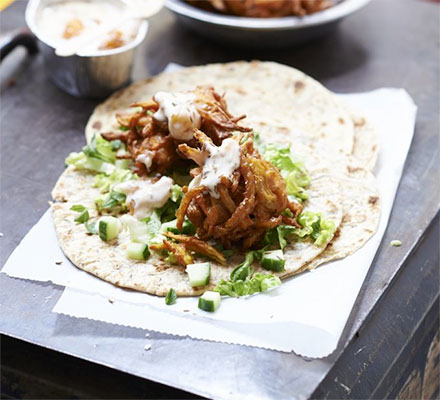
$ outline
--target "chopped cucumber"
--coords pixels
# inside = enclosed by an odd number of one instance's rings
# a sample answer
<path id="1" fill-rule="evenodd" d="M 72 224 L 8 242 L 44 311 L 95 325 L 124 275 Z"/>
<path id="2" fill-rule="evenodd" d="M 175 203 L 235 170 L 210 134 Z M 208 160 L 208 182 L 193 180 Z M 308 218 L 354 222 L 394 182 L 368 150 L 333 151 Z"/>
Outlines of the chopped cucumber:
<path id="1" fill-rule="evenodd" d="M 120 223 L 118 219 L 114 217 L 108 216 L 104 216 L 99 219 L 98 226 L 98 230 L 99 236 L 102 240 L 107 241 L 113 240 L 118 236 L 120 229 Z"/>
<path id="2" fill-rule="evenodd" d="M 177 234 L 179 234 L 180 233 L 176 226 L 177 220 L 177 219 L 170 221 L 162 224 L 161 227 L 160 231 L 163 232 L 171 232 Z"/>
<path id="3" fill-rule="evenodd" d="M 137 260 L 145 260 L 150 256 L 150 252 L 147 244 L 141 243 L 137 243 L 131 242 L 127 247 L 126 252 L 126 256 L 129 258 Z"/>
<path id="4" fill-rule="evenodd" d="M 285 261 L 284 255 L 282 250 L 275 250 L 271 251 L 268 251 L 264 252 L 261 261 L 261 266 L 266 269 L 271 271 L 280 272 L 284 271 Z"/>
<path id="5" fill-rule="evenodd" d="M 191 264 L 187 265 L 186 269 L 189 279 L 191 287 L 203 286 L 209 283 L 210 273 L 211 266 L 209 262 L 205 262 L 207 263 L 203 263 Z"/>
<path id="6" fill-rule="evenodd" d="M 198 303 L 198 307 L 204 311 L 213 312 L 217 310 L 220 304 L 221 300 L 221 298 L 220 293 L 211 291 L 206 291 L 199 299 Z"/>

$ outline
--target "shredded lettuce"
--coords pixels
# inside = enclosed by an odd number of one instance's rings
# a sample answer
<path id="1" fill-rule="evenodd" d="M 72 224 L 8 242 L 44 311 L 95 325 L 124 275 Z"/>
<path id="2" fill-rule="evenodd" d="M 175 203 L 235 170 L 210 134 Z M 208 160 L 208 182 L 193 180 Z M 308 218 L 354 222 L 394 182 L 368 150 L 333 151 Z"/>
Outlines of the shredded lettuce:
<path id="1" fill-rule="evenodd" d="M 148 244 L 157 241 L 162 242 L 162 238 L 163 238 L 160 233 L 161 226 L 161 222 L 160 217 L 156 209 L 149 217 L 143 218 L 142 222 L 146 223 L 147 227 L 147 232 L 149 236 Z"/>
<path id="2" fill-rule="evenodd" d="M 285 177 L 287 194 L 290 196 L 294 196 L 298 201 L 307 200 L 308 198 L 308 194 L 304 187 L 307 187 L 310 183 L 310 182 L 303 186 L 301 186 L 299 182 L 305 180 L 300 175 L 298 171 L 292 171 Z"/>
<path id="3" fill-rule="evenodd" d="M 244 280 L 252 275 L 254 271 L 251 266 L 254 261 L 261 260 L 263 254 L 267 247 L 259 250 L 250 251 L 246 253 L 245 260 L 240 264 L 231 272 L 230 279 L 234 282 L 240 280 Z"/>
<path id="4" fill-rule="evenodd" d="M 176 217 L 176 212 L 180 205 L 182 199 L 184 195 L 182 189 L 179 185 L 176 184 L 172 186 L 171 193 L 170 197 L 163 207 L 156 210 L 159 216 L 161 221 L 165 223 L 174 220 Z"/>
<path id="5" fill-rule="evenodd" d="M 233 297 L 239 297 L 269 290 L 281 285 L 281 281 L 277 276 L 270 274 L 254 273 L 254 270 L 251 266 L 253 262 L 261 260 L 263 254 L 266 249 L 266 247 L 260 250 L 251 251 L 246 254 L 244 262 L 237 266 L 231 273 L 229 281 L 221 280 L 214 290 L 218 292 L 222 295 Z"/>
<path id="6" fill-rule="evenodd" d="M 303 236 L 308 235 L 314 239 L 314 245 L 321 246 L 329 242 L 333 237 L 336 228 L 333 222 L 322 217 L 321 213 L 315 213 L 308 211 L 304 211 L 298 218 L 298 222 L 304 228 L 295 230 L 295 234 L 300 237 L 305 237 Z"/>
<path id="7" fill-rule="evenodd" d="M 130 169 L 130 168 L 132 164 L 133 163 L 131 159 L 116 159 L 115 163 L 115 167 L 119 169 L 123 169 L 125 170 Z"/>
<path id="8" fill-rule="evenodd" d="M 137 175 L 125 169 L 115 168 L 109 175 L 103 174 L 96 175 L 94 182 L 93 187 L 96 187 L 100 189 L 101 193 L 108 193 L 113 185 L 131 180 L 139 179 Z"/>
<path id="9" fill-rule="evenodd" d="M 66 165 L 74 165 L 77 169 L 84 170 L 89 170 L 97 172 L 106 174 L 110 174 L 115 169 L 114 165 L 95 158 L 89 157 L 83 153 L 78 153 L 72 152 L 65 160 Z"/>
<path id="10" fill-rule="evenodd" d="M 244 280 L 230 281 L 221 280 L 214 290 L 222 295 L 233 297 L 237 297 L 249 295 L 260 292 L 264 292 L 274 288 L 281 285 L 281 280 L 277 276 L 270 274 L 257 273 L 250 277 L 249 277 Z"/>
<path id="11" fill-rule="evenodd" d="M 116 159 L 115 152 L 120 146 L 114 150 L 112 143 L 106 140 L 99 135 L 93 135 L 91 142 L 87 145 L 83 147 L 82 152 L 88 157 L 102 160 L 102 161 L 114 164 Z"/>
<path id="12" fill-rule="evenodd" d="M 116 153 L 120 151 L 125 151 L 125 145 L 120 140 L 108 141 L 103 138 L 99 135 L 94 135 L 90 143 L 82 148 L 82 152 L 78 153 L 73 152 L 67 157 L 65 161 L 67 165 L 73 165 L 77 168 L 103 173 L 108 175 L 112 173 L 116 167 L 121 169 L 125 169 L 129 168 L 131 161 L 129 160 L 122 160 L 116 159 Z"/>
<path id="13" fill-rule="evenodd" d="M 153 212 L 149 217 L 147 217 L 140 221 L 132 215 L 127 214 L 123 215 L 120 219 L 124 227 L 128 229 L 130 234 L 130 238 L 133 242 L 150 244 L 155 243 L 160 243 L 163 238 L 160 233 L 161 224 L 160 219 L 157 213 Z"/>
<path id="14" fill-rule="evenodd" d="M 124 193 L 118 192 L 112 189 L 109 194 L 103 197 L 95 199 L 95 204 L 96 208 L 99 213 L 103 213 L 103 212 L 115 215 L 129 210 L 125 204 L 126 196 Z"/>
<path id="15" fill-rule="evenodd" d="M 265 234 L 264 241 L 265 245 L 273 245 L 279 242 L 279 245 L 282 250 L 287 246 L 288 238 L 293 235 L 300 239 L 310 238 L 314 239 L 314 245 L 318 246 L 322 246 L 328 243 L 333 237 L 336 228 L 333 222 L 322 217 L 321 213 L 315 213 L 308 211 L 304 211 L 298 218 L 298 223 L 302 226 L 299 228 L 287 225 L 280 225 L 275 228 L 270 230 Z"/>
<path id="16" fill-rule="evenodd" d="M 290 145 L 282 147 L 278 147 L 272 144 L 268 144 L 264 149 L 263 153 L 263 157 L 274 164 L 281 172 L 286 182 L 286 188 L 288 195 L 293 196 L 300 202 L 308 199 L 308 195 L 305 189 L 310 185 L 311 180 L 302 162 L 294 162 L 291 157 L 291 152 Z"/>

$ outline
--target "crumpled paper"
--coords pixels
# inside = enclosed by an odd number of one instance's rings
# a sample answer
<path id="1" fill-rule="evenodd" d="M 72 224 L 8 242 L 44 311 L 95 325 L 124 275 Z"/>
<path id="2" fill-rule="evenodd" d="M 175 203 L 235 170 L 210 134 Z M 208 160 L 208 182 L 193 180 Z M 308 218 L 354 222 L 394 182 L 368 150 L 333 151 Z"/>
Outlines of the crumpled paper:
<path id="1" fill-rule="evenodd" d="M 166 306 L 163 298 L 118 288 L 78 269 L 70 263 L 59 248 L 49 209 L 26 236 L 10 257 L 2 271 L 12 277 L 41 281 L 48 281 L 67 287 L 53 311 L 75 317 L 93 319 L 107 322 L 200 339 L 245 345 L 295 353 L 312 358 L 324 357 L 335 350 L 366 275 L 384 234 L 413 134 L 417 107 L 404 89 L 380 89 L 367 93 L 340 95 L 341 99 L 351 108 L 365 114 L 378 128 L 380 143 L 380 154 L 375 171 L 381 195 L 382 213 L 378 231 L 363 248 L 347 258 L 290 279 L 275 291 L 238 299 L 227 298 L 222 300 L 221 307 L 214 313 L 207 313 L 197 309 L 197 298 L 179 298 L 174 306 Z"/>

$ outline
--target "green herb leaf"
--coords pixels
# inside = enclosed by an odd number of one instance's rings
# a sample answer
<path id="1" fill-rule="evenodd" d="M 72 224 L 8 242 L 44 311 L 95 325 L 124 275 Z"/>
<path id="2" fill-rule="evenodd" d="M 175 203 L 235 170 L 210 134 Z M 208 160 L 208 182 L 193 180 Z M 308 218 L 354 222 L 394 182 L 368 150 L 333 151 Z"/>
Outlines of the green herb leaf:
<path id="1" fill-rule="evenodd" d="M 79 223 L 83 223 L 89 220 L 89 215 L 88 210 L 84 210 L 84 211 L 80 213 L 80 214 L 75 220 L 75 222 Z"/>
<path id="2" fill-rule="evenodd" d="M 165 301 L 166 305 L 172 305 L 176 303 L 177 295 L 174 289 L 172 287 L 168 292 L 165 298 Z"/>
<path id="3" fill-rule="evenodd" d="M 120 125 L 119 128 L 119 130 L 123 131 L 127 131 L 131 129 L 129 127 Z"/>
<path id="4" fill-rule="evenodd" d="M 73 205 L 70 209 L 77 212 L 80 212 L 80 214 L 76 219 L 75 217 L 75 222 L 79 223 L 83 223 L 89 220 L 89 215 L 88 211 L 85 206 L 81 205 Z"/>
<path id="5" fill-rule="evenodd" d="M 74 205 L 69 209 L 77 212 L 82 212 L 87 209 L 86 208 L 86 207 L 82 205 L 78 204 L 79 205 Z"/>

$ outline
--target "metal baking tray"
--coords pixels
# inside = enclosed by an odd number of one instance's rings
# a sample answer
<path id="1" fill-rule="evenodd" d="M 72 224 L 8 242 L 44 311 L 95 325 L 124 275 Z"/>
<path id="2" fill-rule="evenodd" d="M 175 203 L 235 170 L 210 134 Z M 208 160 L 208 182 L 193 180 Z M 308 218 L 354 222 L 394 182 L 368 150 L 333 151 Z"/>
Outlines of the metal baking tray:
<path id="1" fill-rule="evenodd" d="M 12 279 L 0 273 L 0 332 L 26 341 L 145 378 L 213 398 L 248 398 L 269 399 L 309 397 L 325 377 L 371 312 L 419 241 L 440 207 L 435 191 L 438 184 L 438 95 L 434 81 L 439 75 L 439 67 L 434 57 L 437 48 L 430 35 L 436 29 L 435 4 L 390 0 L 386 2 L 375 1 L 345 23 L 328 39 L 288 54 L 284 52 L 233 52 L 229 49 L 213 45 L 175 25 L 171 13 L 165 10 L 152 21 L 149 39 L 141 49 L 135 68 L 135 80 L 158 72 L 171 61 L 186 65 L 245 58 L 271 59 L 297 67 L 316 77 L 333 90 L 351 92 L 370 90 L 384 85 L 407 88 L 419 107 L 416 130 L 386 234 L 360 294 L 337 350 L 329 357 L 319 360 L 305 360 L 295 355 L 255 348 L 203 341 L 150 332 L 151 351 L 144 351 L 146 331 L 51 313 L 63 289 L 51 284 Z M 77 100 L 60 91 L 47 80 L 40 55 L 30 57 L 19 51 L 4 59 L 0 69 L 0 83 L 2 90 L 1 126 L 2 131 L 1 170 L 2 191 L 1 196 L 1 266 L 19 242 L 47 208 L 50 191 L 62 169 L 65 155 L 79 148 L 84 142 L 83 130 L 96 102 Z M 25 2 L 17 2 L 0 14 L 1 29 L 12 29 L 22 25 Z M 398 251 L 388 245 L 390 240 L 398 238 L 403 242 Z M 406 37 L 405 52 L 396 43 L 401 37 Z M 424 59 L 424 73 L 420 71 L 419 59 Z M 377 25 L 372 27 L 372 19 L 376 19 Z M 414 35 L 405 35 L 410 30 Z"/>

